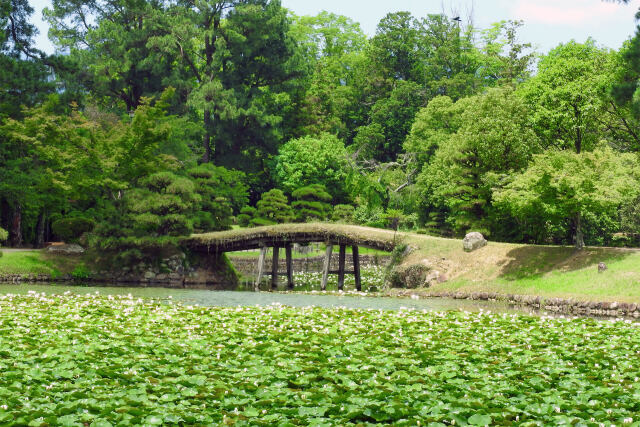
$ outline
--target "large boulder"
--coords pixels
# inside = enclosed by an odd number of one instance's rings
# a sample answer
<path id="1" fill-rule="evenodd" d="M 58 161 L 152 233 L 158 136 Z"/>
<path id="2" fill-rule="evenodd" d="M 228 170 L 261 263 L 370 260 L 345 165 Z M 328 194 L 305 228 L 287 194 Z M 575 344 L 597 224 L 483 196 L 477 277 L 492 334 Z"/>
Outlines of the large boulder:
<path id="1" fill-rule="evenodd" d="M 410 265 L 399 266 L 393 269 L 388 278 L 390 286 L 394 288 L 404 288 L 411 289 L 429 287 L 433 278 L 431 268 L 424 264 L 414 264 Z"/>
<path id="2" fill-rule="evenodd" d="M 477 232 L 469 232 L 463 240 L 463 247 L 466 252 L 471 252 L 483 247 L 487 245 L 487 241 L 481 233 Z"/>
<path id="3" fill-rule="evenodd" d="M 77 244 L 62 244 L 60 245 L 52 245 L 47 248 L 47 252 L 60 254 L 67 255 L 76 255 L 81 254 L 85 252 L 84 248 Z"/>

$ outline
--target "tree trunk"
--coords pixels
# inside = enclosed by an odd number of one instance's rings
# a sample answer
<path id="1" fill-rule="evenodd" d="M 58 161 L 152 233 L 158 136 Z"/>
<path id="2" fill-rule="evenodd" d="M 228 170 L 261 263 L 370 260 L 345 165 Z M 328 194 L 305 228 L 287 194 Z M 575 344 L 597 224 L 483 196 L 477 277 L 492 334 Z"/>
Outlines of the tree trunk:
<path id="1" fill-rule="evenodd" d="M 575 233 L 575 246 L 576 250 L 582 250 L 584 247 L 584 237 L 581 226 L 581 214 L 577 213 L 574 219 Z"/>
<path id="2" fill-rule="evenodd" d="M 34 243 L 34 248 L 40 248 L 44 247 L 45 238 L 45 234 L 46 216 L 44 209 L 40 213 L 37 220 L 35 240 Z"/>
<path id="3" fill-rule="evenodd" d="M 13 208 L 13 212 L 10 231 L 10 242 L 12 247 L 18 247 L 22 245 L 23 238 L 22 237 L 22 228 L 21 230 L 22 213 L 21 206 L 18 202 Z"/>
<path id="4" fill-rule="evenodd" d="M 210 132 L 211 126 L 211 119 L 210 115 L 211 113 L 209 109 L 204 109 L 204 125 L 205 131 L 203 139 L 203 143 L 204 151 L 202 159 L 202 163 L 209 163 L 211 160 L 211 136 Z"/>

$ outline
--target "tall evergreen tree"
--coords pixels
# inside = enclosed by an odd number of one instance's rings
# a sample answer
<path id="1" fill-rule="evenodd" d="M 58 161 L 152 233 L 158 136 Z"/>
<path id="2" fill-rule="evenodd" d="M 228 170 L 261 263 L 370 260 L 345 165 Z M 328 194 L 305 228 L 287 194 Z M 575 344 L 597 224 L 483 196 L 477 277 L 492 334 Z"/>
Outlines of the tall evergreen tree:
<path id="1" fill-rule="evenodd" d="M 195 86 L 190 96 L 190 104 L 198 110 L 204 125 L 202 162 L 209 162 L 215 158 L 217 164 L 260 172 L 264 169 L 263 160 L 275 153 L 286 126 L 286 115 L 295 111 L 295 86 L 292 82 L 298 75 L 296 47 L 288 32 L 289 25 L 286 13 L 277 0 L 207 0 L 203 1 L 181 0 L 168 11 L 170 32 L 167 36 L 155 39 L 154 44 L 163 51 L 177 55 L 182 66 L 187 69 Z"/>
<path id="2" fill-rule="evenodd" d="M 21 107 L 33 107 L 43 100 L 54 88 L 53 84 L 49 81 L 50 71 L 48 67 L 53 64 L 53 59 L 36 49 L 33 45 L 33 37 L 38 34 L 35 26 L 28 21 L 34 10 L 29 5 L 27 0 L 8 0 L 0 3 L 0 117 L 21 117 Z"/>
<path id="3" fill-rule="evenodd" d="M 173 86 L 184 99 L 190 88 L 186 75 L 181 68 L 175 66 L 175 56 L 154 48 L 152 40 L 167 34 L 166 9 L 166 0 L 56 0 L 51 9 L 44 9 L 44 15 L 51 26 L 50 34 L 57 47 L 69 53 L 70 68 L 60 75 L 70 87 L 77 85 L 97 102 L 106 107 L 131 113 L 141 104 L 142 98 L 160 94 L 166 87 Z"/>

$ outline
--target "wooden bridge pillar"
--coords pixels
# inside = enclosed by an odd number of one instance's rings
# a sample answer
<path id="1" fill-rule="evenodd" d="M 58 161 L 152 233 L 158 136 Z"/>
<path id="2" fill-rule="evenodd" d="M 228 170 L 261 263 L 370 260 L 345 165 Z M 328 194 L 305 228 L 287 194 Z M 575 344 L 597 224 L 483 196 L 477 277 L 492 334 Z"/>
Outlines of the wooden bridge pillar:
<path id="1" fill-rule="evenodd" d="M 263 245 L 261 248 L 258 263 L 258 272 L 256 280 L 254 287 L 254 291 L 258 292 L 260 290 L 259 287 L 260 284 L 264 275 L 264 271 L 266 255 L 268 250 L 268 247 Z"/>
<path id="2" fill-rule="evenodd" d="M 331 242 L 327 242 L 326 251 L 323 268 L 323 275 L 321 289 L 325 292 L 329 274 L 338 274 L 338 289 L 342 291 L 344 288 L 344 280 L 345 274 L 353 274 L 355 279 L 355 285 L 357 290 L 362 291 L 359 252 L 359 247 L 353 244 L 352 249 L 354 271 L 345 271 L 346 257 L 346 245 L 344 244 L 339 245 L 340 249 L 339 256 L 338 270 L 331 271 L 330 267 L 333 245 Z"/>
<path id="3" fill-rule="evenodd" d="M 272 264 L 271 273 L 265 272 L 265 265 L 267 252 L 269 248 L 266 246 L 262 246 L 260 252 L 258 263 L 258 273 L 254 287 L 254 291 L 258 292 L 260 284 L 265 274 L 271 274 L 271 290 L 277 290 L 279 271 L 279 253 L 280 247 L 276 246 L 273 247 Z M 288 289 L 294 289 L 294 284 L 292 262 L 292 247 L 291 243 L 286 243 L 285 246 L 286 257 L 287 279 Z"/>
<path id="4" fill-rule="evenodd" d="M 353 265 L 354 267 L 353 271 L 345 271 L 346 257 L 346 244 L 339 244 L 339 257 L 338 270 L 331 270 L 331 260 L 333 249 L 333 242 L 326 242 L 326 251 L 323 266 L 323 275 L 321 285 L 321 290 L 326 291 L 329 274 L 338 274 L 338 290 L 343 291 L 345 274 L 353 274 L 355 279 L 355 286 L 357 291 L 362 291 L 361 280 L 361 274 L 359 254 L 359 248 L 356 244 L 352 246 Z M 284 245 L 286 256 L 286 273 L 279 273 L 279 246 L 273 246 L 272 267 L 270 273 L 265 271 L 265 265 L 267 252 L 269 248 L 265 245 L 261 246 L 258 262 L 258 272 L 254 288 L 256 292 L 260 290 L 259 287 L 264 275 L 271 275 L 271 289 L 276 291 L 278 284 L 278 275 L 287 275 L 287 287 L 290 291 L 294 289 L 294 284 L 292 256 L 292 243 L 285 243 Z"/>
<path id="5" fill-rule="evenodd" d="M 343 292 L 344 288 L 345 265 L 346 253 L 346 245 L 342 244 L 339 247 L 339 256 L 338 279 L 338 290 Z"/>
<path id="6" fill-rule="evenodd" d="M 326 290 L 326 286 L 328 281 L 328 277 L 330 270 L 331 258 L 332 254 L 333 246 L 332 242 L 326 242 L 326 250 L 323 268 L 323 276 L 321 286 L 321 290 L 324 291 Z"/>
<path id="7" fill-rule="evenodd" d="M 292 247 L 291 243 L 287 243 L 285 246 L 286 258 L 286 263 L 288 287 L 289 290 L 293 290 L 294 288 L 293 270 L 292 265 Z"/>
<path id="8" fill-rule="evenodd" d="M 271 289 L 276 291 L 278 283 L 279 251 L 280 248 L 278 246 L 274 246 L 273 249 L 272 265 L 271 282 Z"/>
<path id="9" fill-rule="evenodd" d="M 352 253 L 354 270 L 355 284 L 357 292 L 362 290 L 361 283 L 360 265 L 359 256 L 359 247 L 354 245 L 353 247 L 352 245 Z"/>

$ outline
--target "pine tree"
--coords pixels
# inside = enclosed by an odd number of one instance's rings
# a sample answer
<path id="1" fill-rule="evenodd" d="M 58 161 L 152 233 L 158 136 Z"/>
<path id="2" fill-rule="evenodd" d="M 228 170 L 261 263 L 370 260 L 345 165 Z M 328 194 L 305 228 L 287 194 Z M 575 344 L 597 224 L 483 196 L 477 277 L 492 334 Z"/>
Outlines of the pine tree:
<path id="1" fill-rule="evenodd" d="M 251 224 L 255 226 L 268 225 L 288 222 L 293 219 L 293 214 L 287 197 L 280 189 L 272 189 L 262 195 L 261 199 L 257 202 L 257 213 L 255 218 L 251 220 Z"/>
<path id="2" fill-rule="evenodd" d="M 327 192 L 325 186 L 318 184 L 313 184 L 308 186 L 302 187 L 294 191 L 291 195 L 297 200 L 291 204 L 295 214 L 296 220 L 303 222 L 308 222 L 316 220 L 322 220 L 326 219 L 331 207 L 328 202 L 332 199 L 331 195 Z"/>

